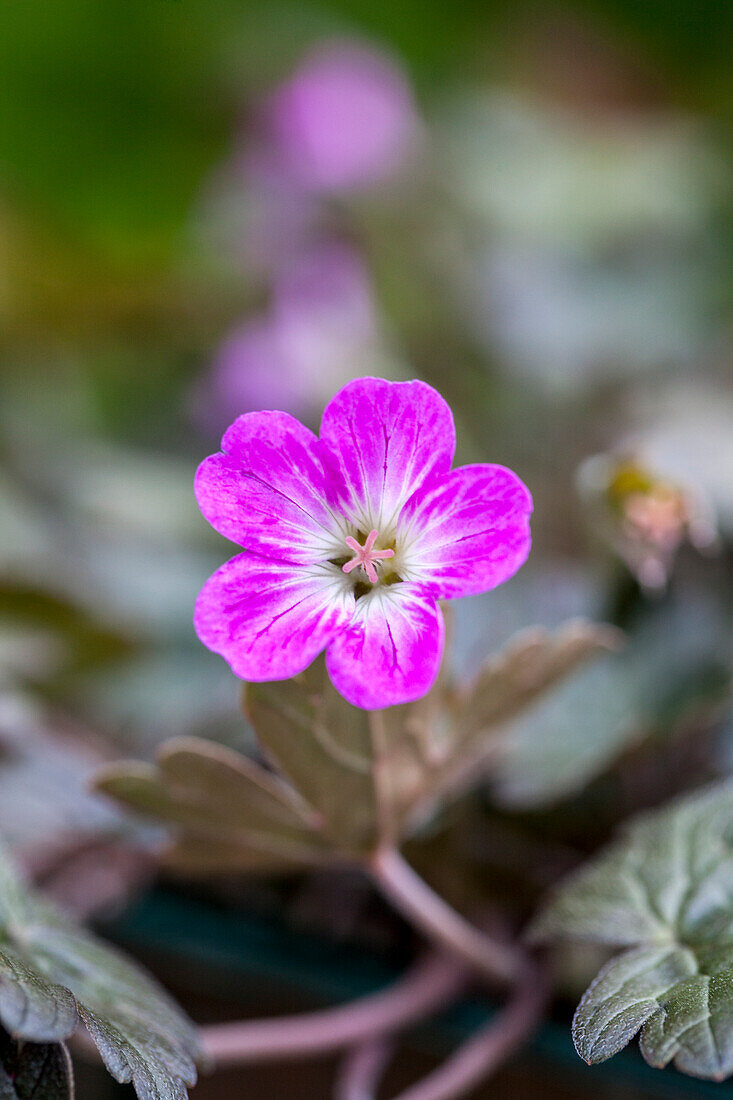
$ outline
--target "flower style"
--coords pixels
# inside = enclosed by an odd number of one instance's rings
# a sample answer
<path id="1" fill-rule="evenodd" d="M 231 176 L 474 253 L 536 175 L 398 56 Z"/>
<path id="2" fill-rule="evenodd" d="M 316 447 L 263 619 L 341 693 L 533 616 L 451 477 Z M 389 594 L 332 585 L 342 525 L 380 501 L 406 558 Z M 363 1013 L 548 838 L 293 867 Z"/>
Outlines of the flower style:
<path id="1" fill-rule="evenodd" d="M 197 600 L 194 623 L 201 642 L 224 657 L 237 676 L 252 681 L 287 679 L 304 670 L 324 648 L 333 686 L 353 705 L 369 710 L 412 701 L 428 692 L 439 671 L 445 630 L 438 600 L 482 593 L 509 579 L 525 561 L 530 547 L 531 496 L 521 480 L 505 466 L 476 464 L 450 470 L 456 443 L 452 413 L 443 398 L 426 383 L 362 378 L 348 383 L 329 403 L 323 415 L 320 439 L 287 413 L 267 411 L 241 415 L 224 434 L 221 453 L 207 457 L 197 472 L 195 490 L 202 513 L 218 532 L 244 548 L 208 580 Z"/>

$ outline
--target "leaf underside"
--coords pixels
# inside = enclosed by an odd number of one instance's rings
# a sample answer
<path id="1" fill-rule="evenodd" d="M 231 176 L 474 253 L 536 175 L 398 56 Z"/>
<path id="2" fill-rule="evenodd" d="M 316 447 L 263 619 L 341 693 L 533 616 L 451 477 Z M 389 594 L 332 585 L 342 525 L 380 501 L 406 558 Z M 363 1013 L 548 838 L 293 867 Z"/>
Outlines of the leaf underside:
<path id="1" fill-rule="evenodd" d="M 245 704 L 263 751 L 279 774 L 228 748 L 193 738 L 171 740 L 161 748 L 155 765 L 127 762 L 105 766 L 95 777 L 96 788 L 140 812 L 176 826 L 176 841 L 167 858 L 174 867 L 190 872 L 286 870 L 337 858 L 357 858 L 372 851 L 391 827 L 399 831 L 407 813 L 424 792 L 430 764 L 426 757 L 429 744 L 428 716 L 433 705 L 430 699 L 380 712 L 367 712 L 350 706 L 332 687 L 321 659 L 294 680 L 247 685 Z"/>
<path id="2" fill-rule="evenodd" d="M 571 621 L 554 633 L 538 630 L 523 633 L 485 667 L 472 689 L 459 703 L 450 700 L 442 679 L 423 700 L 370 713 L 351 706 L 334 690 L 321 657 L 295 679 L 246 685 L 244 703 L 263 753 L 278 774 L 232 750 L 199 739 L 175 739 L 162 747 L 155 765 L 124 762 L 104 767 L 95 778 L 95 787 L 134 809 L 175 826 L 175 842 L 166 859 L 178 870 L 196 874 L 229 871 L 276 872 L 334 859 L 361 859 L 383 842 L 397 843 L 444 798 L 454 795 L 457 789 L 480 778 L 483 746 L 492 740 L 497 725 L 507 721 L 587 659 L 618 644 L 618 634 L 609 627 Z"/>
<path id="3" fill-rule="evenodd" d="M 733 1073 L 733 782 L 724 781 L 635 821 L 621 839 L 565 882 L 529 932 L 536 942 L 577 939 L 626 947 L 604 967 L 583 996 L 572 1024 L 577 1052 L 589 1063 L 604 1061 L 624 1047 L 640 1030 L 641 1053 L 650 1064 L 661 1067 L 673 1062 L 683 1073 L 719 1081 Z"/>
<path id="4" fill-rule="evenodd" d="M 490 728 L 507 723 L 551 687 L 593 656 L 619 648 L 623 637 L 618 630 L 605 624 L 597 624 L 578 619 L 566 622 L 553 632 L 540 628 L 533 628 L 516 634 L 499 654 L 491 658 L 479 673 L 464 707 L 465 715 L 461 723 L 463 738 L 469 740 Z"/>
<path id="5" fill-rule="evenodd" d="M 83 1019 L 110 1073 L 121 1083 L 132 1082 L 141 1100 L 183 1100 L 196 1080 L 194 1058 L 200 1053 L 194 1028 L 158 984 L 124 955 L 79 928 L 23 886 L 4 853 L 0 850 L 0 935 L 3 945 L 0 954 L 0 1021 L 14 1039 L 54 1045 L 69 1037 Z"/>
<path id="6" fill-rule="evenodd" d="M 499 653 L 488 660 L 460 704 L 454 734 L 444 766 L 445 785 L 461 787 L 475 781 L 475 776 L 490 773 L 498 799 L 512 806 L 535 806 L 565 793 L 605 766 L 608 754 L 587 749 L 599 739 L 588 737 L 588 700 L 583 694 L 583 685 L 590 676 L 596 682 L 598 677 L 596 659 L 620 648 L 624 636 L 614 627 L 578 619 L 568 621 L 553 631 L 536 627 L 517 633 Z M 563 734 L 554 740 L 547 737 L 548 717 L 560 708 Z M 568 751 L 568 711 L 579 733 Z"/>

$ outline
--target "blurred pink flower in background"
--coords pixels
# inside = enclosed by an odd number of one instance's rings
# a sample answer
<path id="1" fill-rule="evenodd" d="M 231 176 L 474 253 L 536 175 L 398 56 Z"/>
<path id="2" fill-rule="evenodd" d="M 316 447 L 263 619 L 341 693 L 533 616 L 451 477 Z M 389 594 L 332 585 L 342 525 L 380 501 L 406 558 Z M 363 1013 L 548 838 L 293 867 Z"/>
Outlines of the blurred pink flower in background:
<path id="1" fill-rule="evenodd" d="M 206 231 L 212 246 L 218 253 L 230 257 L 236 269 L 250 275 L 269 277 L 297 257 L 322 230 L 323 212 L 319 199 L 282 171 L 270 150 L 245 144 L 213 179 L 204 200 Z"/>
<path id="2" fill-rule="evenodd" d="M 380 331 L 368 276 L 357 254 L 347 245 L 330 241 L 311 248 L 277 275 L 274 282 L 269 312 L 245 322 L 228 336 L 217 354 L 210 373 L 198 387 L 193 402 L 197 423 L 207 431 L 219 433 L 236 415 L 255 409 L 272 406 L 307 418 L 322 406 L 326 396 L 360 373 L 378 358 L 382 369 L 390 364 Z"/>
<path id="3" fill-rule="evenodd" d="M 364 187 L 385 180 L 397 170 L 415 144 L 419 126 L 409 86 L 399 68 L 383 54 L 360 44 L 343 41 L 322 44 L 307 56 L 293 76 L 274 92 L 265 109 L 266 135 L 285 174 L 305 187 L 320 190 L 338 190 Z"/>
<path id="4" fill-rule="evenodd" d="M 266 97 L 258 113 L 259 125 L 252 129 L 250 115 L 230 159 L 215 172 L 204 191 L 200 209 L 200 228 L 214 256 L 227 256 L 236 268 L 250 275 L 270 277 L 333 227 L 333 211 L 327 199 L 337 192 L 346 193 L 384 183 L 397 174 L 418 146 L 421 125 L 407 80 L 396 64 L 382 53 L 359 43 L 340 40 L 318 44 L 307 56 L 292 76 Z"/>
<path id="5" fill-rule="evenodd" d="M 331 393 L 356 376 L 375 371 L 390 378 L 403 374 L 391 355 L 378 321 L 369 279 L 357 252 L 343 240 L 343 227 L 335 227 L 329 195 L 383 182 L 396 173 L 416 146 L 420 125 L 407 81 L 397 66 L 380 52 L 352 41 L 323 42 L 308 54 L 294 74 L 264 101 L 259 131 L 241 134 L 239 149 L 217 175 L 205 197 L 204 226 L 218 253 L 226 252 L 244 272 L 268 285 L 270 305 L 266 312 L 245 320 L 224 341 L 207 376 L 196 385 L 191 400 L 192 417 L 202 431 L 220 434 L 233 417 L 249 410 L 275 406 L 309 421 Z"/>
<path id="6" fill-rule="evenodd" d="M 325 335 L 339 343 L 363 345 L 372 339 L 377 323 L 369 278 L 359 257 L 350 246 L 337 242 L 328 242 L 312 248 L 280 274 L 274 285 L 272 312 L 286 342 L 292 337 L 292 352 L 308 357 L 310 347 L 321 353 Z"/>

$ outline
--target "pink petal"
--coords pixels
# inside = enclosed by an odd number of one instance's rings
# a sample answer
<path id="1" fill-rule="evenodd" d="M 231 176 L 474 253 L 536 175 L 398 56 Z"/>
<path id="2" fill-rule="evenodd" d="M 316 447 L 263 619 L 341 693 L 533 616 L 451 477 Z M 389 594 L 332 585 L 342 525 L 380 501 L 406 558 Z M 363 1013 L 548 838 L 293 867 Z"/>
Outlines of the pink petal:
<path id="1" fill-rule="evenodd" d="M 204 645 L 223 656 L 237 676 L 252 681 L 287 679 L 304 670 L 340 629 L 348 623 L 354 611 L 354 597 L 337 567 L 329 565 L 300 566 L 263 559 L 245 552 L 227 562 L 208 579 L 197 599 L 194 616 L 196 633 Z"/>
<path id="2" fill-rule="evenodd" d="M 365 532 L 375 527 L 383 537 L 393 531 L 400 508 L 421 485 L 433 477 L 445 475 L 450 468 L 455 448 L 455 428 L 449 406 L 433 388 L 421 381 L 391 382 L 374 378 L 362 378 L 349 383 L 333 398 L 324 411 L 321 428 L 324 464 L 329 470 L 334 493 L 331 501 Z"/>
<path id="3" fill-rule="evenodd" d="M 438 675 L 444 643 L 444 624 L 442 614 L 434 600 L 417 585 L 404 583 L 378 588 L 357 601 L 354 615 L 349 625 L 339 631 L 327 648 L 327 667 L 334 686 L 352 704 L 367 710 L 378 709 L 411 701 L 427 693 Z"/>
<path id="4" fill-rule="evenodd" d="M 197 471 L 195 493 L 203 515 L 219 533 L 249 550 L 290 562 L 315 562 L 343 551 L 343 536 L 326 501 L 325 480 L 315 435 L 287 413 L 266 411 L 248 413 L 238 418 L 226 432 L 222 441 L 223 452 L 206 458 Z"/>
<path id="5" fill-rule="evenodd" d="M 402 555 L 404 576 L 418 578 L 426 583 L 436 598 L 453 598 L 485 592 L 510 578 L 527 559 L 531 543 L 529 523 L 533 503 L 529 491 L 517 475 L 505 467 L 489 464 L 465 466 L 454 470 L 438 484 L 416 494 L 408 503 L 400 516 L 399 537 L 405 546 Z"/>

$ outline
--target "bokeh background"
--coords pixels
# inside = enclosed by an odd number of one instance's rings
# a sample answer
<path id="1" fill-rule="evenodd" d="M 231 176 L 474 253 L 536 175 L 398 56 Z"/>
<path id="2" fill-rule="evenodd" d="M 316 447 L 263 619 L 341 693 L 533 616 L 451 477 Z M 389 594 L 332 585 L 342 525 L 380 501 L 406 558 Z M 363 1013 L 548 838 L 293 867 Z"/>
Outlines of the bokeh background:
<path id="1" fill-rule="evenodd" d="M 289 4 L 218 0 L 5 0 L 0 18 L 0 830 L 24 858 L 46 852 L 67 838 L 129 838 L 131 823 L 86 789 L 95 762 L 119 754 L 149 757 L 166 737 L 193 733 L 252 748 L 233 676 L 192 634 L 191 611 L 199 587 L 230 550 L 199 517 L 191 491 L 194 469 L 235 415 L 253 408 L 285 408 L 314 426 L 334 389 L 357 374 L 427 379 L 450 400 L 459 428 L 459 461 L 499 461 L 516 469 L 535 494 L 534 551 L 523 573 L 494 596 L 459 605 L 452 662 L 461 677 L 520 628 L 585 615 L 612 620 L 630 633 L 628 652 L 595 666 L 517 730 L 480 813 L 507 829 L 549 829 L 583 849 L 602 837 L 624 813 L 730 768 L 730 548 L 733 531 L 733 387 L 731 383 L 731 161 L 733 6 L 713 0 L 580 0 L 566 3 L 323 0 Z M 323 915 L 332 902 L 303 882 L 288 887 L 300 920 L 339 936 Z M 107 890 L 113 899 L 138 880 L 123 858 Z M 495 856 L 473 843 L 470 859 L 486 868 Z"/>

